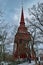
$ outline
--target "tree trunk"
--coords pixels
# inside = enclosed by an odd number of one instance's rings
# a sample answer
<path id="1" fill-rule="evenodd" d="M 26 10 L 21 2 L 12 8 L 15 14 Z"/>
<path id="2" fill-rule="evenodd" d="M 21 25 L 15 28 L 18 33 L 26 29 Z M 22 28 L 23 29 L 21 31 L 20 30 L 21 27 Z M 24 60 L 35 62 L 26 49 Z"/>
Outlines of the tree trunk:
<path id="1" fill-rule="evenodd" d="M 35 57 L 35 64 L 37 64 L 37 62 L 36 53 L 35 53 L 33 45 L 32 46 L 32 51 Z"/>

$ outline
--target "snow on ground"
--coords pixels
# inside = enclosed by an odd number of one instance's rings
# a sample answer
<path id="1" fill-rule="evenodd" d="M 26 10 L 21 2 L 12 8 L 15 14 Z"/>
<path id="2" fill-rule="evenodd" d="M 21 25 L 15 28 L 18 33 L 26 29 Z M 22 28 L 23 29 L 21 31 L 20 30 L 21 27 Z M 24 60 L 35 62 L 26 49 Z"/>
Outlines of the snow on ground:
<path id="1" fill-rule="evenodd" d="M 17 65 L 35 65 L 35 62 L 33 60 L 31 63 L 27 62 L 20 64 Z"/>

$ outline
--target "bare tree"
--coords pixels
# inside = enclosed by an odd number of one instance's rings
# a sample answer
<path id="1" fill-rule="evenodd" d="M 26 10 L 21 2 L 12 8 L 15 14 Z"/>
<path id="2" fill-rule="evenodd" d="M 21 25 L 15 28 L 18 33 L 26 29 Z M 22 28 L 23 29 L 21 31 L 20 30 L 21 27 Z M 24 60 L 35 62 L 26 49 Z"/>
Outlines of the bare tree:
<path id="1" fill-rule="evenodd" d="M 34 45 L 38 44 L 43 43 L 43 3 L 38 3 L 37 5 L 33 5 L 33 7 L 32 8 L 28 8 L 29 13 L 30 17 L 30 21 L 29 18 L 26 18 L 26 22 L 28 23 L 27 26 L 28 30 L 29 29 L 32 36 L 32 43 L 33 41 L 32 47 L 34 50 Z M 36 51 L 35 54 L 36 56 Z"/>
<path id="2" fill-rule="evenodd" d="M 0 10 L 0 42 L 1 44 L 0 45 L 1 45 L 1 50 L 0 51 L 1 51 L 1 56 L 3 57 L 1 58 L 3 61 L 4 53 L 5 53 L 5 50 L 4 47 L 5 47 L 5 41 L 7 36 L 6 26 L 7 26 L 7 24 L 4 25 L 5 19 L 3 18 L 4 16 L 3 16 L 4 12 L 2 10 Z M 2 51 L 1 50 L 2 50 Z"/>
<path id="3" fill-rule="evenodd" d="M 34 35 L 35 30 L 34 32 L 34 28 L 36 28 L 36 32 L 37 40 L 36 40 L 35 39 L 35 43 L 43 43 L 43 41 L 42 37 L 43 39 L 43 3 L 38 4 L 40 3 L 38 3 L 37 7 L 36 5 L 33 5 L 33 7 L 28 9 L 29 13 L 31 17 L 30 21 L 27 17 L 26 20 L 28 24 L 29 22 L 28 28 L 30 28 L 30 33 L 32 34 L 33 33 Z M 39 40 L 38 39 L 41 38 L 42 40 Z"/>

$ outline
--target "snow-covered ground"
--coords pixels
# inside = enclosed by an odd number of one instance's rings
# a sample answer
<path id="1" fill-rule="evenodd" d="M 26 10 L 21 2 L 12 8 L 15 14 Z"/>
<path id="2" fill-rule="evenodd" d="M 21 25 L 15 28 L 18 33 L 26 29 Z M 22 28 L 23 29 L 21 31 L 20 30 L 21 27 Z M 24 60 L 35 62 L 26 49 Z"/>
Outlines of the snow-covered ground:
<path id="1" fill-rule="evenodd" d="M 27 62 L 20 64 L 17 65 L 35 65 L 35 62 L 33 61 L 30 62 L 32 63 Z"/>
<path id="2" fill-rule="evenodd" d="M 0 64 L 1 65 L 7 65 L 12 63 L 10 62 L 6 62 L 2 61 Z"/>

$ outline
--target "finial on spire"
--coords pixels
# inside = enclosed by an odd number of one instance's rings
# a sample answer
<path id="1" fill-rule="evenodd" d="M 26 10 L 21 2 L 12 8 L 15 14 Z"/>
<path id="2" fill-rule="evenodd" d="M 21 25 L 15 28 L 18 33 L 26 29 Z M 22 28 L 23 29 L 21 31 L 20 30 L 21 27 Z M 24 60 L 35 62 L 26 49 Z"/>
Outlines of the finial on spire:
<path id="1" fill-rule="evenodd" d="M 21 3 L 23 9 L 23 0 L 21 0 Z"/>

